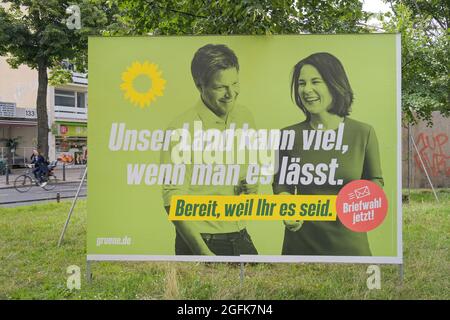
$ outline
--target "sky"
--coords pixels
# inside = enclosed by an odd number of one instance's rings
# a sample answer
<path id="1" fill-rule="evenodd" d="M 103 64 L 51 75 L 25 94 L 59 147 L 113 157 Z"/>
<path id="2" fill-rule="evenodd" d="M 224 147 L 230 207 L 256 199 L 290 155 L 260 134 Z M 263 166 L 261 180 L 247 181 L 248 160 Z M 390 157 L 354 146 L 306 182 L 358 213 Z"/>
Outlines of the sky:
<path id="1" fill-rule="evenodd" d="M 383 13 L 391 11 L 390 5 L 386 3 L 385 3 L 381 0 L 360 0 L 363 4 L 363 10 L 367 12 L 378 13 Z M 368 20 L 368 24 L 376 27 L 381 28 L 381 24 L 379 20 L 373 17 Z"/>
<path id="2" fill-rule="evenodd" d="M 390 11 L 390 7 L 389 4 L 384 3 L 382 0 L 360 0 L 363 4 L 363 10 L 369 12 L 377 13 L 381 12 L 385 13 L 384 12 Z"/>

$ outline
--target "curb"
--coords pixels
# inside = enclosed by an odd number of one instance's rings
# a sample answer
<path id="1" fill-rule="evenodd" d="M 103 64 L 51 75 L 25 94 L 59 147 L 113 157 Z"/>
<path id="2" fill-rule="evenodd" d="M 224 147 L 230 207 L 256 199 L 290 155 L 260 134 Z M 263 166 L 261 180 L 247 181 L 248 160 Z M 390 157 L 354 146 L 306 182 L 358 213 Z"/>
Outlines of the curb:
<path id="1" fill-rule="evenodd" d="M 29 199 L 18 201 L 1 202 L 0 205 L 15 204 L 20 203 L 39 202 L 49 201 L 53 201 L 57 200 L 56 196 L 55 198 L 47 198 L 33 199 Z M 60 199 L 71 199 L 75 198 L 75 194 L 74 196 L 62 196 L 58 198 Z M 78 199 L 83 198 L 87 198 L 87 195 L 79 195 Z"/>
<path id="2" fill-rule="evenodd" d="M 57 184 L 58 185 L 71 184 L 69 183 L 79 182 L 77 183 L 81 182 L 81 178 L 80 180 L 61 181 L 58 181 Z M 11 186 L 0 186 L 0 190 L 7 189 L 13 189 L 15 188 L 14 185 L 9 185 Z M 14 183 L 12 180 L 12 184 Z"/>

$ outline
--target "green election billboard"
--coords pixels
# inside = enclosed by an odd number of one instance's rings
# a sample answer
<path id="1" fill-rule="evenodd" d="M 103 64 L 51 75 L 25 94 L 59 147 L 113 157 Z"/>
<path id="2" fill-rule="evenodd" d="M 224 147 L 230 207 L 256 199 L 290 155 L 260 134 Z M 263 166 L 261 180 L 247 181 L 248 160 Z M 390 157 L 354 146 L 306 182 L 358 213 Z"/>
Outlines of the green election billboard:
<path id="1" fill-rule="evenodd" d="M 89 179 L 87 260 L 251 261 L 256 262 L 317 262 L 402 263 L 400 123 L 400 36 L 393 34 L 369 34 L 362 35 L 201 36 L 141 37 L 90 37 L 89 42 Z"/>

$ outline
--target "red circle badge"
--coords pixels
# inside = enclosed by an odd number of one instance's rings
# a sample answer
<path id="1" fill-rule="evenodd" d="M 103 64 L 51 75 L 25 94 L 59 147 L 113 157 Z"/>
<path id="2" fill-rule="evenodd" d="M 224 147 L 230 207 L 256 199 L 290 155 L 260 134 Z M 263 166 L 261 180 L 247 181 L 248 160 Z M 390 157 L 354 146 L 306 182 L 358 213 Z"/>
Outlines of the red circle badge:
<path id="1" fill-rule="evenodd" d="M 64 125 L 60 125 L 60 134 L 67 134 L 68 130 L 68 127 Z"/>
<path id="2" fill-rule="evenodd" d="M 359 232 L 366 232 L 377 228 L 383 221 L 387 213 L 388 203 L 386 196 L 382 188 L 372 181 L 364 180 L 355 180 L 345 185 L 340 191 L 338 195 L 336 205 L 338 217 L 342 224 L 352 231 Z"/>

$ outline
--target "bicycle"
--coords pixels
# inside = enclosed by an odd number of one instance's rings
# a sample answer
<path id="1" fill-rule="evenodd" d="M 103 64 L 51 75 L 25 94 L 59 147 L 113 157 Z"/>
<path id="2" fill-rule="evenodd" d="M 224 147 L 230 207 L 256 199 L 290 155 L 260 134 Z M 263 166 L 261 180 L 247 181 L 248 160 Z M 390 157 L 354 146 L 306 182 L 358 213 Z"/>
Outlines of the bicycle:
<path id="1" fill-rule="evenodd" d="M 15 189 L 20 193 L 24 193 L 28 191 L 35 185 L 39 186 L 45 190 L 50 191 L 55 188 L 57 183 L 57 179 L 52 170 L 57 166 L 54 160 L 48 167 L 48 173 L 43 176 L 43 181 L 47 183 L 41 186 L 39 181 L 35 178 L 32 172 L 33 167 L 34 169 L 34 164 L 25 164 L 28 169 L 24 174 L 20 175 L 15 179 L 14 184 Z"/>

